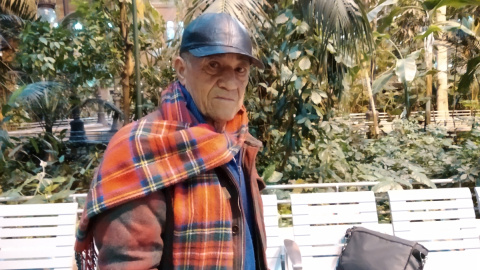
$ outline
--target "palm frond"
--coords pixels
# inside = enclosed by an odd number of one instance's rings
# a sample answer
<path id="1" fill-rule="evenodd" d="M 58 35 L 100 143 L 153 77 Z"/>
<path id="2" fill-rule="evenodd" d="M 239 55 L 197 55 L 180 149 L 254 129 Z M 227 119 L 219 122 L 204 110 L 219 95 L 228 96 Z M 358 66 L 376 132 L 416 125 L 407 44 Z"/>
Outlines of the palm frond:
<path id="1" fill-rule="evenodd" d="M 320 55 L 320 59 L 325 60 L 328 42 L 332 41 L 337 51 L 341 54 L 358 59 L 362 52 L 370 52 L 373 46 L 372 35 L 372 31 L 364 8 L 360 5 L 358 0 L 299 0 L 298 3 L 302 11 L 304 17 L 312 25 L 316 26 L 321 35 L 322 39 L 319 49 Z"/>
<path id="2" fill-rule="evenodd" d="M 262 7 L 262 0 L 194 0 L 191 7 L 186 14 L 184 20 L 185 24 L 187 24 L 197 16 L 203 13 L 226 13 L 236 18 L 246 26 L 251 29 L 255 28 L 259 20 L 263 20 L 267 17 Z"/>
<path id="3" fill-rule="evenodd" d="M 36 2 L 33 0 L 0 0 L 0 13 L 3 14 L 7 14 L 16 15 L 23 19 L 27 20 L 31 20 L 35 19 L 36 15 Z"/>
<path id="4" fill-rule="evenodd" d="M 443 6 L 450 6 L 456 8 L 461 8 L 463 7 L 472 5 L 473 6 L 478 6 L 480 5 L 480 1 L 478 0 L 447 0 L 449 1 L 441 0 L 427 0 L 422 4 L 424 4 L 426 8 L 430 10 L 437 9 Z"/>
<path id="5" fill-rule="evenodd" d="M 6 47 L 11 48 L 13 47 L 9 44 L 9 43 L 6 37 L 3 36 L 1 32 L 0 35 L 0 51 L 4 48 Z"/>
<path id="6" fill-rule="evenodd" d="M 13 145 L 10 139 L 9 135 L 7 131 L 2 129 L 2 125 L 0 125 L 0 158 L 3 157 L 4 148 L 7 147 L 13 147 Z"/>
<path id="7" fill-rule="evenodd" d="M 14 92 L 10 98 L 8 104 L 12 104 L 16 102 L 26 103 L 30 103 L 30 104 L 39 102 L 43 97 L 51 91 L 59 90 L 64 88 L 62 83 L 50 81 L 46 81 L 44 82 L 36 82 L 25 86 L 20 88 Z"/>
<path id="8" fill-rule="evenodd" d="M 0 14 L 0 25 L 3 27 L 11 27 L 20 28 L 24 26 L 24 20 L 20 17 L 16 15 L 12 14 Z"/>
<path id="9" fill-rule="evenodd" d="M 467 64 L 467 68 L 466 72 L 461 78 L 458 85 L 458 91 L 462 93 L 468 93 L 470 86 L 474 80 L 474 77 L 476 73 L 480 68 L 480 56 L 477 56 L 477 57 L 470 59 Z"/>
<path id="10" fill-rule="evenodd" d="M 0 14 L 0 48 L 7 47 L 13 49 L 9 42 L 10 40 L 14 39 L 18 39 L 23 29 L 25 24 L 24 20 L 19 17 L 15 15 Z"/>

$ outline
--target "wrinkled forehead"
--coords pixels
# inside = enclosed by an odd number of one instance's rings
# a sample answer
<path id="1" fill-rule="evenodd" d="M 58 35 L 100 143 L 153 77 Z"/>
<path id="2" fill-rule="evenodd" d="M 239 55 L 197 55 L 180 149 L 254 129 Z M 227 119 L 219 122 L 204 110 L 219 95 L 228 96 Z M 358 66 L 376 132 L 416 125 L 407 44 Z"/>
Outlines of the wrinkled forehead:
<path id="1" fill-rule="evenodd" d="M 226 63 L 234 64 L 230 61 L 234 60 L 235 62 L 235 59 L 239 63 L 247 65 L 251 65 L 252 63 L 251 58 L 245 55 L 234 53 L 227 53 L 223 54 L 218 54 L 210 55 L 202 57 L 196 57 L 190 54 L 188 56 L 189 60 L 195 59 L 197 63 L 198 62 L 205 63 L 212 60 L 221 61 L 228 62 Z"/>
<path id="2" fill-rule="evenodd" d="M 244 61 L 250 63 L 251 61 L 250 57 L 249 57 L 245 55 L 234 53 L 227 53 L 225 54 L 219 54 L 211 55 L 203 57 L 203 58 L 210 59 L 219 59 L 217 60 L 226 59 L 231 59 L 230 57 L 240 61 Z"/>

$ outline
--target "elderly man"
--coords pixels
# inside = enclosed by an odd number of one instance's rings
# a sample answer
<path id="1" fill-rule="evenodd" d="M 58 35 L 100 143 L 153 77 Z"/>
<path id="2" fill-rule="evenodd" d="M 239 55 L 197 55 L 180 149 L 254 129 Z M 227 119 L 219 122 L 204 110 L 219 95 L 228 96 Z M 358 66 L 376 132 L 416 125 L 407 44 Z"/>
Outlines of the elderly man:
<path id="1" fill-rule="evenodd" d="M 243 104 L 251 63 L 263 69 L 263 64 L 252 55 L 251 40 L 244 26 L 228 14 L 203 14 L 189 24 L 184 32 L 179 56 L 173 60 L 178 79 L 163 92 L 160 109 L 118 131 L 112 139 L 105 153 L 104 159 L 92 184 L 77 235 L 76 254 L 77 263 L 80 269 L 93 269 L 96 260 L 100 269 L 266 269 L 265 246 L 265 232 L 260 191 L 265 187 L 255 168 L 255 157 L 262 144 L 248 133 L 247 113 Z M 93 243 L 94 239 L 98 252 L 97 256 Z"/>

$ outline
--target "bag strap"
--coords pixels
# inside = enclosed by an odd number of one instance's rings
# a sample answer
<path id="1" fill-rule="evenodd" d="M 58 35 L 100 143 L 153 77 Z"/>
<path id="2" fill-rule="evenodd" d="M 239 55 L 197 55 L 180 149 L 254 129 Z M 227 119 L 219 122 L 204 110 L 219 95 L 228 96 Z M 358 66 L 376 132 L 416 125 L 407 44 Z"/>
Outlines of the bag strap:
<path id="1" fill-rule="evenodd" d="M 420 270 L 422 270 L 424 267 L 426 260 L 426 255 L 421 252 L 421 251 L 414 247 L 413 246 L 412 255 L 420 262 L 421 262 Z"/>

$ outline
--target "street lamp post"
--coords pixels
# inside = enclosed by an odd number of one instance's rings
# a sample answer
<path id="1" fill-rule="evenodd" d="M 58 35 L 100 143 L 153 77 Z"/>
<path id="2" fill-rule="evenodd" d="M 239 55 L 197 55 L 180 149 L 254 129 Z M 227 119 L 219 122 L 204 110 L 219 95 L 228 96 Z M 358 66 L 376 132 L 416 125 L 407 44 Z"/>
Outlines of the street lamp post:
<path id="1" fill-rule="evenodd" d="M 41 0 L 38 2 L 37 15 L 42 21 L 46 21 L 50 23 L 51 26 L 54 26 L 56 24 L 57 16 L 55 11 L 56 1 L 54 0 Z"/>
<path id="2" fill-rule="evenodd" d="M 138 121 L 142 116 L 142 103 L 143 95 L 140 88 L 140 63 L 138 33 L 137 10 L 136 0 L 132 0 L 133 25 L 134 47 L 135 70 L 135 81 L 136 103 L 136 117 Z"/>

